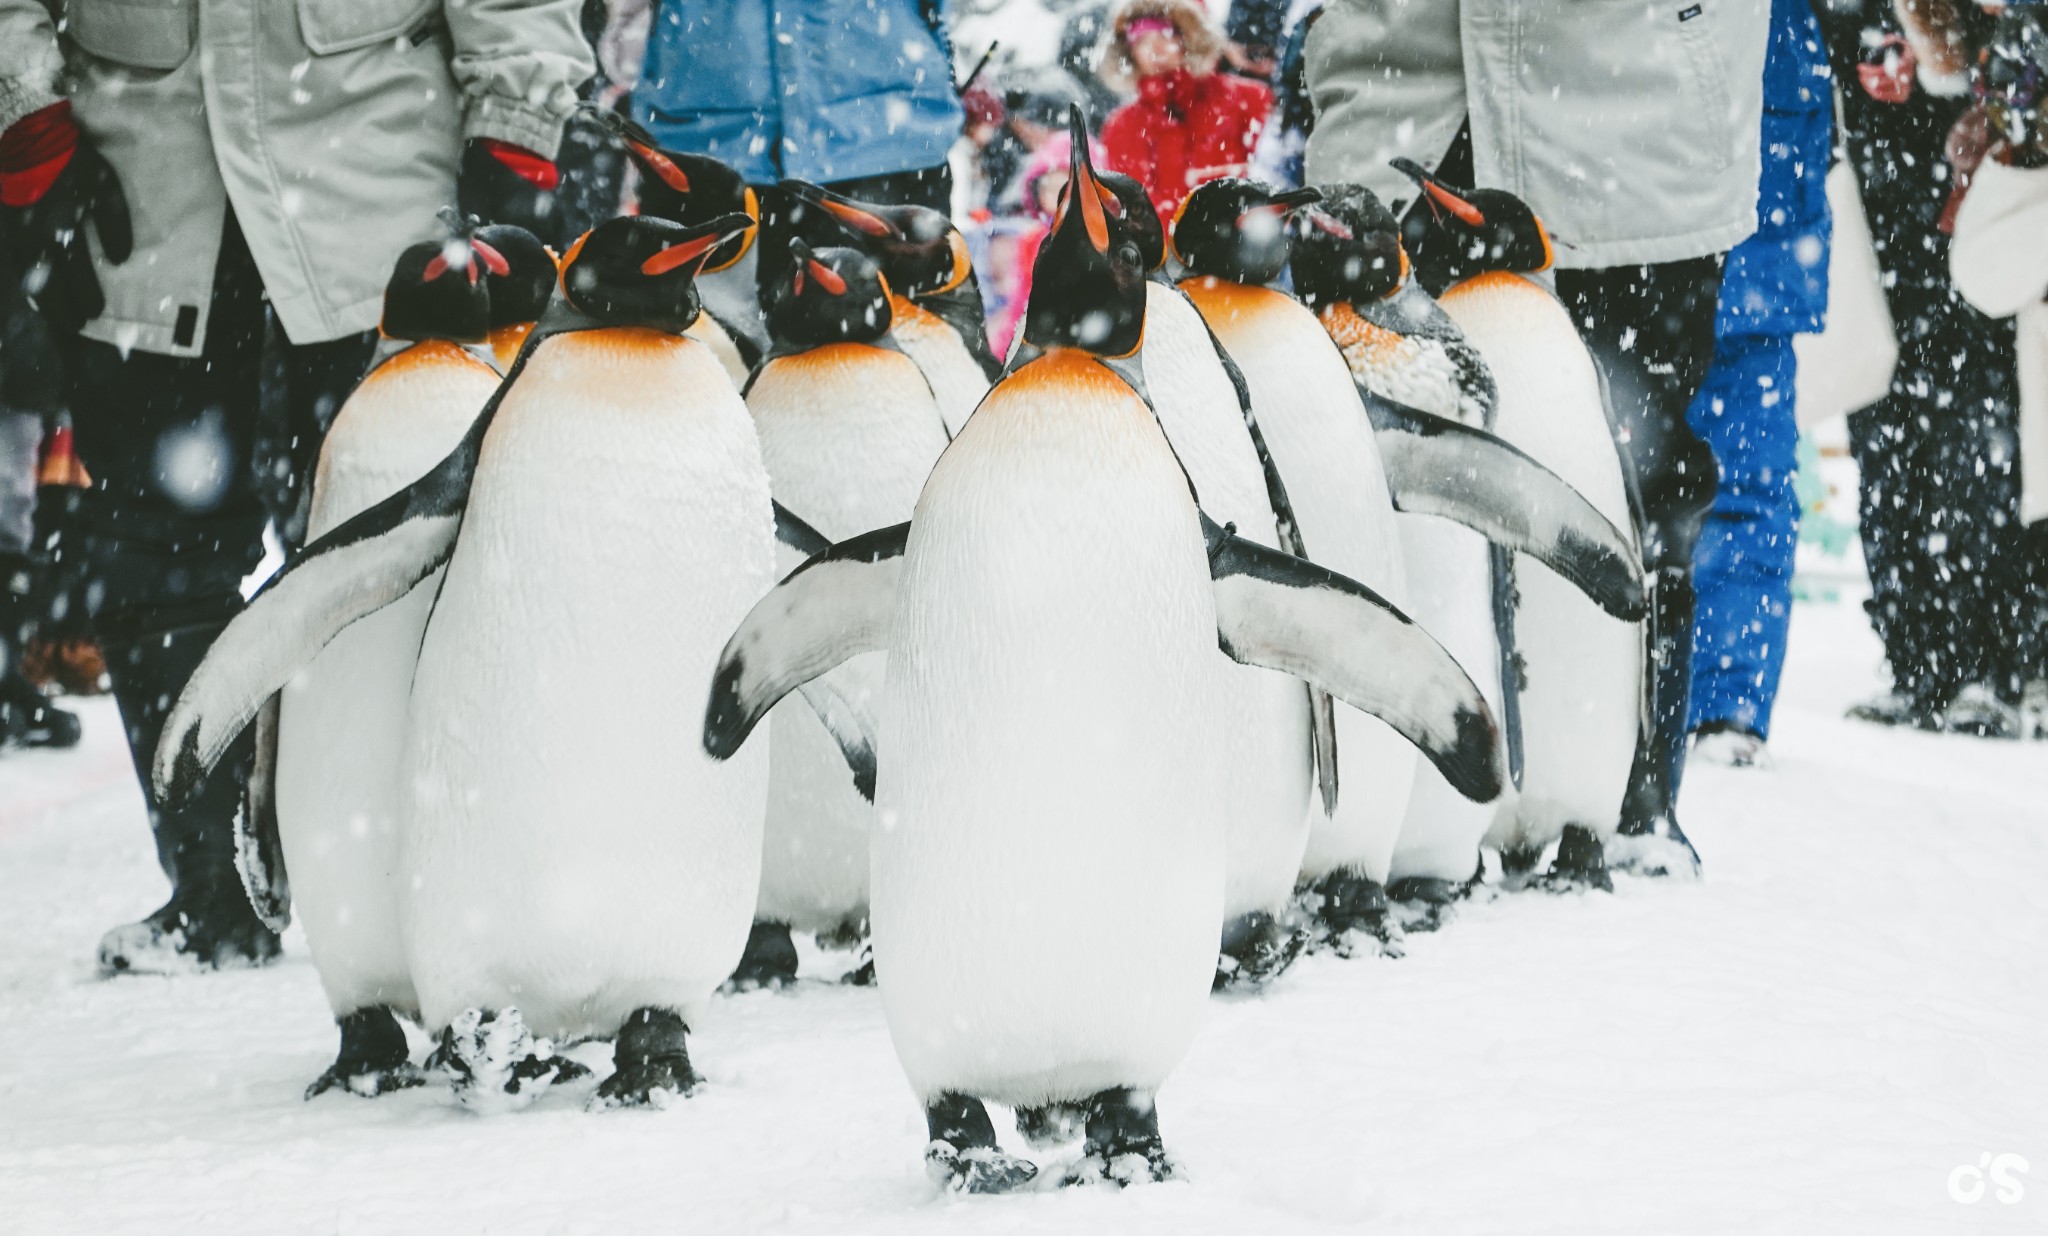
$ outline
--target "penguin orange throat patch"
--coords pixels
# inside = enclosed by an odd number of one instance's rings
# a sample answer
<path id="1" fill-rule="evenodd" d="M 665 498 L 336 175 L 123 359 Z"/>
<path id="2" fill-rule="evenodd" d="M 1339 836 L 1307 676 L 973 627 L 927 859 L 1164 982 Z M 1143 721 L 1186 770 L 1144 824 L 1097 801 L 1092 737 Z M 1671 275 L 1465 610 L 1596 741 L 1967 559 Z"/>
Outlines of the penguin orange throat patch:
<path id="1" fill-rule="evenodd" d="M 469 350 L 452 341 L 437 339 L 418 342 L 393 355 L 373 370 L 372 377 L 395 377 L 428 368 L 448 365 L 471 366 L 490 371 L 490 366 Z"/>
<path id="2" fill-rule="evenodd" d="M 1353 373 L 1362 376 L 1372 371 L 1387 369 L 1413 358 L 1417 350 L 1416 345 L 1405 337 L 1368 321 L 1358 314 L 1352 305 L 1340 302 L 1325 306 L 1318 315 L 1326 331 L 1341 351 Z"/>
<path id="3" fill-rule="evenodd" d="M 897 292 L 889 290 L 889 299 L 892 315 L 891 330 L 912 337 L 948 328 L 942 319 Z"/>
<path id="4" fill-rule="evenodd" d="M 509 367 L 534 327 L 535 323 L 526 321 L 496 328 L 490 332 L 490 346 L 502 369 Z"/>
<path id="5" fill-rule="evenodd" d="M 1269 311 L 1279 302 L 1293 303 L 1283 294 L 1265 287 L 1232 282 L 1212 276 L 1195 276 L 1182 281 L 1179 286 L 1190 298 L 1206 319 L 1251 318 Z"/>
<path id="6" fill-rule="evenodd" d="M 1541 291 L 1541 288 L 1523 275 L 1501 271 L 1487 271 L 1462 281 L 1448 289 L 1436 299 L 1442 304 L 1463 296 L 1488 293 Z"/>
<path id="7" fill-rule="evenodd" d="M 1000 383 L 998 388 L 1008 395 L 1029 395 L 1035 405 L 1040 393 L 1056 390 L 1077 404 L 1097 405 L 1106 400 L 1127 400 L 1139 411 L 1149 415 L 1149 411 L 1128 384 L 1092 355 L 1076 348 L 1050 348 Z"/>

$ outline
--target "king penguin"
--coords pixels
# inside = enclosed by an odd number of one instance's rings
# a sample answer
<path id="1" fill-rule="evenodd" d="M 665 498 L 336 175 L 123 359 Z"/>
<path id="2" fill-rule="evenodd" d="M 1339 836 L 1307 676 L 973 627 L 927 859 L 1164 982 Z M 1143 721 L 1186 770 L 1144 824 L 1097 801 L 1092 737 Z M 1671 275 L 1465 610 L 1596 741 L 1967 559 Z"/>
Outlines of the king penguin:
<path id="1" fill-rule="evenodd" d="M 1511 772 L 1520 777 L 1519 673 L 1515 666 L 1513 550 L 1525 551 L 1550 566 L 1618 617 L 1631 622 L 1643 616 L 1643 584 L 1633 542 L 1557 475 L 1490 433 L 1498 402 L 1497 387 L 1485 360 L 1413 278 L 1395 217 L 1361 185 L 1321 185 L 1322 201 L 1296 214 L 1292 270 L 1297 295 L 1316 312 L 1353 372 L 1381 449 L 1403 542 L 1411 613 L 1445 644 L 1481 685 L 1506 728 Z M 1388 890 L 1407 929 L 1435 927 L 1450 903 L 1470 889 L 1478 871 L 1480 842 L 1500 812 L 1512 809 L 1513 791 L 1482 807 L 1454 792 L 1431 767 L 1419 765 L 1390 868 Z"/>
<path id="2" fill-rule="evenodd" d="M 1313 561 L 1357 580 L 1397 605 L 1405 604 L 1406 584 L 1401 546 L 1380 454 L 1348 368 L 1313 313 L 1270 284 L 1282 277 L 1290 255 L 1289 214 L 1319 197 L 1313 188 L 1280 193 L 1253 181 L 1232 178 L 1209 182 L 1190 193 L 1172 227 L 1172 245 L 1189 272 L 1180 284 L 1242 372 L 1264 440 L 1286 480 L 1295 520 Z M 1414 774 L 1416 753 L 1396 732 L 1372 717 L 1341 711 L 1334 722 L 1339 795 L 1334 809 L 1315 812 L 1299 875 L 1308 888 L 1305 904 L 1341 949 L 1352 928 L 1363 928 L 1386 942 L 1389 933 L 1384 886 Z"/>
<path id="3" fill-rule="evenodd" d="M 934 397 L 919 367 L 893 342 L 891 291 L 875 260 L 851 248 L 815 250 L 792 237 L 786 278 L 767 292 L 771 350 L 744 391 L 777 500 L 825 537 L 838 539 L 909 519 L 922 485 L 949 440 Z M 790 700 L 771 716 L 770 783 L 760 894 L 754 929 L 735 979 L 741 986 L 778 985 L 795 979 L 796 959 L 790 929 L 818 933 L 825 942 L 859 943 L 866 935 L 872 805 L 850 779 L 840 746 L 812 711 Z M 834 672 L 842 690 L 862 703 L 879 696 L 886 653 L 859 656 Z M 864 960 L 847 979 L 861 983 L 873 975 L 872 960 Z M 807 556 L 784 545 L 780 552 L 787 570 Z"/>
<path id="4" fill-rule="evenodd" d="M 856 201 L 803 181 L 787 180 L 780 187 L 799 207 L 825 214 L 844 232 L 842 237 L 822 243 L 849 244 L 863 249 L 879 262 L 892 290 L 892 338 L 920 366 L 936 395 L 949 435 L 956 435 L 1001 369 L 988 340 L 984 305 L 963 235 L 942 212 L 916 205 L 885 206 Z M 803 228 L 816 226 L 807 216 Z M 810 243 L 821 243 L 814 231 Z"/>
<path id="5" fill-rule="evenodd" d="M 743 386 L 769 345 L 766 323 L 758 298 L 755 269 L 763 212 L 759 193 L 733 167 L 708 156 L 663 148 L 642 126 L 615 112 L 602 112 L 601 117 L 633 161 L 639 176 L 637 194 L 640 213 L 692 227 L 737 213 L 751 220 L 747 229 L 719 246 L 707 259 L 696 283 L 702 309 L 687 333 L 710 347 L 737 389 Z"/>
<path id="6" fill-rule="evenodd" d="M 1291 904 L 1310 825 L 1310 799 L 1318 745 L 1334 744 L 1335 722 L 1328 698 L 1283 675 L 1238 663 L 1220 653 L 1212 659 L 1223 682 L 1217 690 L 1231 740 L 1230 771 L 1226 779 L 1226 869 L 1225 918 L 1215 986 L 1255 986 L 1279 974 L 1301 952 L 1307 935 L 1294 923 Z M 1142 373 L 1162 428 L 1208 513 L 1249 541 L 1307 558 L 1280 475 L 1263 442 L 1242 375 L 1185 293 L 1163 276 L 1166 242 L 1163 227 L 1143 187 L 1131 177 L 1105 171 L 1098 179 L 1112 194 L 1104 202 L 1113 241 L 1134 246 L 1139 266 L 1148 272 Z M 1325 791 L 1336 793 L 1334 760 L 1324 758 Z M 1085 126 L 1074 138 L 1085 142 Z"/>
<path id="7" fill-rule="evenodd" d="M 1547 845 L 1558 842 L 1556 858 L 1542 881 L 1550 886 L 1612 888 L 1602 856 L 1604 840 L 1616 834 L 1638 741 L 1648 715 L 1648 627 L 1605 610 L 1550 566 L 1522 554 L 1514 565 L 1514 643 L 1520 675 L 1521 781 L 1515 804 L 1498 814 L 1484 841 L 1501 853 L 1504 877 L 1514 887 L 1530 882 Z M 1495 433 L 1558 475 L 1634 541 L 1637 527 L 1629 474 L 1614 434 L 1602 379 L 1563 305 L 1536 277 L 1554 261 L 1549 234 L 1528 206 L 1504 191 L 1452 189 L 1410 160 L 1395 165 L 1419 184 L 1426 228 L 1416 262 L 1430 266 L 1429 280 L 1447 285 L 1438 302 L 1485 359 L 1499 389 Z"/>
<path id="8" fill-rule="evenodd" d="M 409 692 L 428 613 L 440 583 L 438 571 L 402 600 L 344 630 L 280 693 L 272 795 L 278 848 L 312 958 L 340 1029 L 337 1060 L 308 1089 L 309 1098 L 333 1087 L 367 1096 L 420 1083 L 396 1015 L 416 1016 L 418 1007 L 399 923 L 398 835 L 403 796 L 399 779 Z M 338 411 L 320 450 L 313 481 L 307 535 L 316 539 L 428 472 L 452 450 L 499 385 L 499 375 L 488 357 L 489 294 L 483 271 L 506 265 L 501 253 L 480 236 L 417 244 L 401 254 L 387 288 L 378 344 L 369 371 Z M 251 874 L 274 851 L 268 845 L 244 848 L 243 869 Z M 260 885 L 284 887 L 273 871 Z"/>
<path id="9" fill-rule="evenodd" d="M 718 762 L 674 746 L 674 703 L 709 690 L 720 640 L 772 580 L 776 516 L 752 418 L 708 348 L 683 333 L 699 313 L 691 279 L 708 253 L 752 224 L 740 215 L 689 228 L 643 216 L 602 223 L 567 252 L 555 297 L 504 382 L 454 450 L 421 479 L 329 532 L 279 574 L 225 630 L 175 706 L 153 768 L 158 795 L 174 802 L 212 765 L 262 702 L 351 623 L 403 598 L 446 563 L 413 676 L 400 781 L 406 793 L 396 872 L 406 953 L 424 1024 L 437 1032 L 459 1096 L 477 1105 L 516 1105 L 579 1069 L 534 1037 L 614 1036 L 615 1071 L 598 1088 L 593 1105 L 664 1103 L 697 1083 L 684 1039 L 742 952 L 757 891 L 768 774 L 766 751 Z"/>
<path id="10" fill-rule="evenodd" d="M 1369 589 L 1313 564 L 1239 538 L 1205 515 L 1146 398 L 1141 354 L 1147 297 L 1144 270 L 1108 228 L 1105 191 L 1077 142 L 1069 186 L 1035 266 L 1023 348 L 931 472 L 910 521 L 844 541 L 809 559 L 755 606 L 723 652 L 706 715 L 705 749 L 728 755 L 787 690 L 875 647 L 891 651 L 881 714 L 871 905 L 876 973 L 897 1055 L 927 1113 L 927 1166 L 942 1186 L 976 1192 L 1020 1188 L 1037 1168 L 999 1150 L 985 1101 L 1026 1108 L 1074 1104 L 1085 1112 L 1086 1143 L 1067 1181 L 1163 1179 L 1173 1174 L 1153 1096 L 1189 1047 L 1211 988 L 1224 897 L 1226 732 L 1209 659 L 1218 645 L 1236 659 L 1290 672 L 1390 720 L 1477 797 L 1497 795 L 1504 773 L 1495 726 L 1475 686 L 1432 640 Z"/>

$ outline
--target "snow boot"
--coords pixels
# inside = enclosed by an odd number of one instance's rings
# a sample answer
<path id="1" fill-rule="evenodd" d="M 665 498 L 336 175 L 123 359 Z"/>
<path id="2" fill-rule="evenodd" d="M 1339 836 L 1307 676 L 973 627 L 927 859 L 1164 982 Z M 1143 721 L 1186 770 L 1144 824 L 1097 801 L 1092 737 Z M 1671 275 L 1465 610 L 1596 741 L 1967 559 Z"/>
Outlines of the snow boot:
<path id="1" fill-rule="evenodd" d="M 676 1099 L 690 1096 L 703 1081 L 691 1065 L 686 1048 L 687 1027 L 680 1015 L 665 1008 L 640 1008 L 631 1013 L 621 1026 L 614 1042 L 614 1073 L 599 1085 L 588 1106 L 593 1110 L 637 1106 L 665 1108 Z"/>
<path id="2" fill-rule="evenodd" d="M 1137 1183 L 1170 1181 L 1180 1177 L 1180 1166 L 1167 1154 L 1159 1131 L 1156 1107 L 1151 1093 L 1126 1088 L 1103 1091 L 1088 1099 L 1088 1124 L 1083 1157 L 1067 1171 L 1061 1182 L 1063 1186 L 1109 1183 L 1122 1187 Z"/>
<path id="3" fill-rule="evenodd" d="M 1946 732 L 1990 739 L 2015 740 L 2027 736 L 2027 720 L 2019 706 L 2003 700 L 1989 684 L 1973 683 L 1962 688 L 1941 715 L 1941 726 Z"/>
<path id="4" fill-rule="evenodd" d="M 426 1076 L 409 1062 L 409 1049 L 403 1028 L 389 1006 L 378 1005 L 361 1008 L 337 1018 L 341 1044 L 335 1062 L 309 1086 L 304 1096 L 307 1101 L 333 1088 L 365 1098 L 423 1085 Z"/>
<path id="5" fill-rule="evenodd" d="M 1702 724 L 1693 731 L 1692 758 L 1725 767 L 1736 768 L 1762 767 L 1768 765 L 1768 755 L 1764 739 L 1753 731 L 1732 721 L 1715 721 Z"/>
<path id="6" fill-rule="evenodd" d="M 82 732 L 79 720 L 74 714 L 57 708 L 10 663 L 0 674 L 0 747 L 36 747 L 62 749 L 73 747 L 79 742 Z M 5 646 L 0 644 L 0 660 L 5 658 Z"/>
<path id="7" fill-rule="evenodd" d="M 1899 726 L 1938 731 L 1942 724 L 1942 708 L 1923 695 L 1895 689 L 1849 707 L 1844 715 L 1849 719 L 1885 726 Z"/>
<path id="8" fill-rule="evenodd" d="M 1002 1193 L 1016 1191 L 1028 1185 L 1036 1176 L 1039 1168 L 1030 1161 L 1005 1154 L 998 1148 L 991 1120 L 981 1100 L 955 1093 L 942 1094 L 928 1104 L 926 1109 L 929 1139 L 925 1152 L 926 1170 L 933 1182 L 950 1193 Z"/>
<path id="9" fill-rule="evenodd" d="M 166 975 L 260 966 L 274 961 L 282 949 L 278 934 L 263 924 L 251 908 L 239 883 L 227 886 L 180 890 L 160 909 L 140 921 L 114 928 L 103 936 L 98 949 L 99 970 L 104 977 L 134 974 Z"/>

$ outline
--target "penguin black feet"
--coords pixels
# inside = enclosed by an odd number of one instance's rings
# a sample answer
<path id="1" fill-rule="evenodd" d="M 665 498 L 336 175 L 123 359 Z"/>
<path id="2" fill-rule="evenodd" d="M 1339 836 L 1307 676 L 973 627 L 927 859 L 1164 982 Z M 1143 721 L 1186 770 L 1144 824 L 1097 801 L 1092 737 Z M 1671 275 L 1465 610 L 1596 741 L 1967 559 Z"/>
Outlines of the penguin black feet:
<path id="1" fill-rule="evenodd" d="M 1051 1103 L 1038 1107 L 1018 1107 L 1015 1112 L 1015 1122 L 1018 1131 L 1034 1149 L 1048 1149 L 1072 1142 L 1083 1137 L 1088 1112 L 1085 1105 L 1069 1103 Z"/>
<path id="2" fill-rule="evenodd" d="M 787 924 L 767 921 L 755 921 L 741 960 L 726 986 L 731 991 L 747 991 L 765 988 L 778 989 L 794 984 L 797 975 L 798 956 Z"/>
<path id="3" fill-rule="evenodd" d="M 1029 1161 L 1004 1154 L 997 1145 L 990 1116 L 980 1100 L 956 1093 L 943 1094 L 927 1104 L 926 1112 L 930 1139 L 925 1152 L 926 1171 L 938 1186 L 950 1192 L 981 1193 L 1010 1193 L 1026 1186 L 1037 1176 L 1038 1167 Z"/>
<path id="4" fill-rule="evenodd" d="M 1264 911 L 1254 911 L 1225 924 L 1212 991 L 1255 990 L 1283 972 L 1303 953 L 1309 941 L 1308 933 L 1294 920 L 1294 916 L 1277 917 Z"/>
<path id="5" fill-rule="evenodd" d="M 465 1010 L 443 1031 L 441 1042 L 427 1065 L 445 1070 L 457 1099 L 465 1106 L 478 1111 L 516 1110 L 530 1104 L 553 1083 L 584 1078 L 591 1072 L 585 1065 L 555 1054 L 551 1042 L 530 1035 L 517 1008 L 509 1007 L 499 1011 Z"/>
<path id="6" fill-rule="evenodd" d="M 404 1031 L 390 1007 L 379 1005 L 358 1009 L 337 1019 L 341 1042 L 336 1061 L 309 1086 L 303 1097 L 309 1100 L 333 1088 L 367 1098 L 424 1084 L 424 1074 L 409 1062 L 409 1050 Z"/>
<path id="7" fill-rule="evenodd" d="M 1137 1183 L 1169 1181 L 1180 1177 L 1180 1167 L 1167 1155 L 1158 1126 L 1156 1106 L 1150 1093 L 1127 1088 L 1102 1091 L 1085 1102 L 1088 1113 L 1083 1158 L 1073 1165 L 1062 1178 L 1062 1186 L 1109 1183 L 1122 1187 Z"/>
<path id="8" fill-rule="evenodd" d="M 689 1096 L 703 1080 L 693 1069 L 686 1050 L 687 1027 L 680 1015 L 667 1009 L 642 1008 L 631 1013 L 619 1029 L 614 1045 L 615 1072 L 599 1086 L 589 1103 L 592 1110 L 642 1106 L 665 1108 L 675 1099 Z"/>
<path id="9" fill-rule="evenodd" d="M 1480 882 L 1484 866 L 1471 879 L 1461 882 L 1431 877 L 1410 877 L 1390 882 L 1386 891 L 1391 910 L 1404 932 L 1423 933 L 1436 931 L 1448 920 L 1456 903 L 1469 897 Z"/>
<path id="10" fill-rule="evenodd" d="M 1385 888 L 1377 881 L 1353 872 L 1337 871 L 1312 884 L 1299 902 L 1312 915 L 1318 937 L 1334 952 L 1345 958 L 1356 954 L 1359 934 L 1375 939 L 1383 956 L 1401 957 L 1400 928 L 1391 915 Z"/>
<path id="11" fill-rule="evenodd" d="M 1689 839 L 1673 817 L 1665 815 L 1650 822 L 1648 826 L 1632 833 L 1625 819 L 1621 832 L 1607 840 L 1605 847 L 1605 864 L 1609 869 L 1643 877 L 1660 878 L 1697 879 L 1701 871 L 1701 859 Z"/>
<path id="12" fill-rule="evenodd" d="M 1613 886 L 1608 870 L 1602 842 L 1589 828 L 1575 824 L 1566 824 L 1563 829 L 1555 856 L 1549 869 L 1539 875 L 1535 870 L 1543 850 L 1518 849 L 1501 851 L 1505 886 L 1511 890 L 1534 888 L 1556 893 L 1594 890 L 1612 892 Z"/>

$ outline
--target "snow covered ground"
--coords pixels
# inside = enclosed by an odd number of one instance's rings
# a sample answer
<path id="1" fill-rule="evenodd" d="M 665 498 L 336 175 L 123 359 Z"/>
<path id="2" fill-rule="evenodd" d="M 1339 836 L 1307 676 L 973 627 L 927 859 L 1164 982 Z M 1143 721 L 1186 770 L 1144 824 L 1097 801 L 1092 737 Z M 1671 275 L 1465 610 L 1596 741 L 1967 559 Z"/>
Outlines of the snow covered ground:
<path id="1" fill-rule="evenodd" d="M 692 1046 L 708 1087 L 666 1112 L 585 1114 L 577 1085 L 518 1115 L 480 1119 L 423 1089 L 375 1100 L 298 1096 L 333 1055 L 333 1031 L 301 938 L 275 968 L 217 976 L 99 981 L 90 966 L 100 931 L 156 906 L 163 892 L 110 703 L 91 701 L 81 750 L 0 759 L 0 1233 L 789 1232 L 1952 1232 L 2048 1230 L 2048 895 L 2048 748 L 1865 729 L 1838 719 L 1846 703 L 1877 688 L 1878 650 L 1852 600 L 1798 606 L 1771 771 L 1693 770 L 1682 807 L 1708 865 L 1700 885 L 1621 880 L 1613 896 L 1501 895 L 1470 906 L 1440 935 L 1410 937 L 1403 960 L 1311 958 L 1259 997 L 1215 1001 L 1195 1049 L 1160 1099 L 1164 1132 L 1186 1166 L 1185 1184 L 960 1200 L 937 1196 L 921 1172 L 922 1121 L 891 1052 L 877 994 L 827 984 L 844 959 L 807 953 L 817 983 L 720 1000 Z M 1951 1200 L 1951 1172 L 2011 1151 L 2033 1164 L 2019 1202 Z M 574 1052 L 603 1071 L 609 1052 L 600 1044 Z"/>

